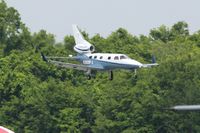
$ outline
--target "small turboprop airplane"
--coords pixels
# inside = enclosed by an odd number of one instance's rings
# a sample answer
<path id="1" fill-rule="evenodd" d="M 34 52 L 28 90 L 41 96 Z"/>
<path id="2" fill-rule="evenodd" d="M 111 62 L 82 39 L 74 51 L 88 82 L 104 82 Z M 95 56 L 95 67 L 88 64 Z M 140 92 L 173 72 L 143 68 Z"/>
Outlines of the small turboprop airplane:
<path id="1" fill-rule="evenodd" d="M 84 39 L 77 26 L 73 24 L 73 30 L 75 42 L 74 50 L 78 53 L 76 56 L 69 55 L 69 57 L 46 57 L 42 52 L 41 55 L 44 61 L 48 62 L 60 67 L 69 68 L 85 71 L 86 75 L 87 75 L 88 79 L 91 79 L 93 70 L 108 71 L 109 71 L 109 79 L 112 80 L 113 78 L 113 70 L 118 69 L 124 69 L 135 70 L 136 73 L 136 69 L 140 68 L 156 66 L 158 65 L 155 60 L 155 58 L 153 55 L 152 59 L 152 64 L 143 64 L 135 60 L 128 57 L 127 55 L 123 54 L 103 53 L 94 53 L 95 49 L 93 45 Z M 69 58 L 74 59 L 80 62 L 82 64 L 75 64 L 67 63 L 62 61 L 58 61 L 55 59 L 66 59 L 64 58 Z"/>

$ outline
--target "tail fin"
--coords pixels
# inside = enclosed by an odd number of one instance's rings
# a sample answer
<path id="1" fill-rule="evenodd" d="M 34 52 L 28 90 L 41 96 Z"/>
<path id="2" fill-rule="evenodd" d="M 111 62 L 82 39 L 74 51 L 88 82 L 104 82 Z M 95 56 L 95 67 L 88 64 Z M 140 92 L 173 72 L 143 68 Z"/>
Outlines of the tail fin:
<path id="1" fill-rule="evenodd" d="M 85 39 L 84 38 L 80 32 L 77 25 L 72 25 L 73 31 L 75 42 L 76 44 L 80 44 L 85 43 Z"/>
<path id="2" fill-rule="evenodd" d="M 79 53 L 81 54 L 84 53 L 89 53 L 94 52 L 94 46 L 84 39 L 84 38 L 80 32 L 77 26 L 78 25 L 72 25 L 73 29 L 74 37 L 76 45 L 74 46 L 74 50 Z"/>

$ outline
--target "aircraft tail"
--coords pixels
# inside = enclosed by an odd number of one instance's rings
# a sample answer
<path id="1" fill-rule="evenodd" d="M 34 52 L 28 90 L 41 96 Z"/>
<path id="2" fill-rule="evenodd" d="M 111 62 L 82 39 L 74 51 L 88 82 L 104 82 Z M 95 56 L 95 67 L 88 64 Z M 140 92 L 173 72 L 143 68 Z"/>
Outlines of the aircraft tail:
<path id="1" fill-rule="evenodd" d="M 84 38 L 80 32 L 77 26 L 78 25 L 72 25 L 73 29 L 73 32 L 76 45 L 74 46 L 74 50 L 79 53 L 82 54 L 86 53 L 90 53 L 94 52 L 95 48 L 94 50 L 94 46 L 84 39 Z"/>
<path id="2" fill-rule="evenodd" d="M 81 33 L 80 32 L 77 25 L 72 25 L 73 31 L 75 42 L 76 44 L 80 44 L 85 42 L 85 40 Z"/>

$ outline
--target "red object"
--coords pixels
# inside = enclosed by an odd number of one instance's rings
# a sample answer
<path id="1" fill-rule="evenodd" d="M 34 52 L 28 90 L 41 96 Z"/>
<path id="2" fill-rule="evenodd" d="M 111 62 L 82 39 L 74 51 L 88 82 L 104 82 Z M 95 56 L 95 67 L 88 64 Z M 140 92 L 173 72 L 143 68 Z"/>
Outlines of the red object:
<path id="1" fill-rule="evenodd" d="M 10 133 L 4 130 L 5 129 L 0 128 L 0 133 Z"/>
<path id="2" fill-rule="evenodd" d="M 14 132 L 4 127 L 0 126 L 0 133 L 14 133 Z"/>

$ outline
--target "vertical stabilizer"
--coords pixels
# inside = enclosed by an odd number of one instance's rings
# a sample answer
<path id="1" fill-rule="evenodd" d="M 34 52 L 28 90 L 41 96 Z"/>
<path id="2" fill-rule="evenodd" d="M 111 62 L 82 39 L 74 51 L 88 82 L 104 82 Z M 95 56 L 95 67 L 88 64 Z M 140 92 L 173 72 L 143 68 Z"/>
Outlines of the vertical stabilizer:
<path id="1" fill-rule="evenodd" d="M 79 53 L 82 54 L 86 53 L 90 53 L 94 52 L 94 46 L 84 39 L 84 38 L 80 32 L 77 26 L 78 25 L 72 25 L 74 37 L 76 45 L 74 46 L 74 50 Z"/>
<path id="2" fill-rule="evenodd" d="M 75 42 L 77 44 L 85 43 L 84 42 L 85 40 L 79 30 L 77 25 L 72 25 L 73 31 Z"/>

